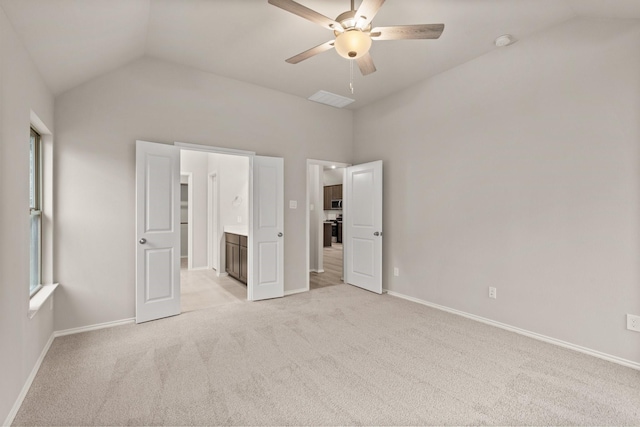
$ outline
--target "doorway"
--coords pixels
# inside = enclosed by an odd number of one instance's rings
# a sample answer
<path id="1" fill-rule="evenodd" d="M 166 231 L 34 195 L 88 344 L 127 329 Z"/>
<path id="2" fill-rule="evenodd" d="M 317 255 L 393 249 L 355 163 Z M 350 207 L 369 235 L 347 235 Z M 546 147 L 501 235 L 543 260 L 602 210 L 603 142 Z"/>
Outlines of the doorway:
<path id="1" fill-rule="evenodd" d="M 181 312 L 210 308 L 226 304 L 247 301 L 247 283 L 242 283 L 228 276 L 225 267 L 225 251 L 220 249 L 225 245 L 225 232 L 233 226 L 234 232 L 248 236 L 249 214 L 249 157 L 243 156 L 180 149 L 181 198 L 181 265 L 180 274 Z"/>
<path id="2" fill-rule="evenodd" d="M 192 188 L 192 175 L 187 173 L 181 173 L 180 180 L 180 262 L 181 268 L 190 269 L 193 267 L 192 266 L 189 255 L 191 251 L 190 246 L 191 238 L 190 219 L 190 202 L 193 197 L 189 195 Z"/>
<path id="3" fill-rule="evenodd" d="M 232 155 L 248 159 L 248 220 L 246 241 L 247 267 L 247 299 L 253 301 L 283 297 L 284 290 L 284 158 L 257 156 L 251 152 L 176 142 L 172 145 L 136 140 L 136 238 L 137 242 L 136 259 L 136 324 L 181 313 L 180 246 L 180 200 L 181 150 Z M 192 232 L 194 251 L 188 255 L 195 267 L 199 256 L 195 250 L 196 239 L 204 239 L 206 248 L 207 234 Z M 220 211 L 228 201 L 237 205 L 238 199 L 227 200 L 220 194 Z M 219 220 L 219 236 L 229 233 Z M 192 231 L 196 222 L 195 205 L 193 211 Z M 219 266 L 224 265 L 221 253 Z"/>
<path id="4" fill-rule="evenodd" d="M 342 284 L 344 276 L 344 262 L 343 249 L 344 245 L 343 232 L 343 209 L 344 205 L 343 188 L 346 164 L 337 162 L 314 160 L 307 160 L 307 167 L 308 179 L 307 198 L 308 216 L 307 220 L 308 282 L 308 290 L 312 290 Z"/>

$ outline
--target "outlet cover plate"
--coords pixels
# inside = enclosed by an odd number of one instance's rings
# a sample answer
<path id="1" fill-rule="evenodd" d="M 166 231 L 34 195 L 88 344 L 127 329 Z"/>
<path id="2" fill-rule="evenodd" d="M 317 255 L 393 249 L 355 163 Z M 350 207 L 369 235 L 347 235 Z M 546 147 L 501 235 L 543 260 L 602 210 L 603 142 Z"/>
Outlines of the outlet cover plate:
<path id="1" fill-rule="evenodd" d="M 633 331 L 640 332 L 640 316 L 633 315 L 629 314 L 627 314 L 627 329 Z"/>
<path id="2" fill-rule="evenodd" d="M 497 289 L 494 287 L 489 287 L 489 298 L 496 299 L 497 299 Z"/>

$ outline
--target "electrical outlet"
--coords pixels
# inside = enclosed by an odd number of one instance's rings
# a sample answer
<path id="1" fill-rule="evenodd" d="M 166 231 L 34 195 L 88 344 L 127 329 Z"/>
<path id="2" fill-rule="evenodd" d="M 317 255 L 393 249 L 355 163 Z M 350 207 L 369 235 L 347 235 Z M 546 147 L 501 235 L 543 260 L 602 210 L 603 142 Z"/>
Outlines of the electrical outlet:
<path id="1" fill-rule="evenodd" d="M 394 267 L 394 275 L 395 277 L 399 277 L 400 273 L 399 274 L 399 269 L 398 267 Z"/>
<path id="2" fill-rule="evenodd" d="M 289 204 L 290 209 L 297 209 L 297 201 L 295 200 L 291 200 L 290 199 Z"/>
<path id="3" fill-rule="evenodd" d="M 494 287 L 489 287 L 489 298 L 496 299 L 497 299 L 497 289 Z"/>
<path id="4" fill-rule="evenodd" d="M 633 315 L 629 314 L 627 314 L 627 329 L 633 331 L 640 332 L 640 316 Z"/>

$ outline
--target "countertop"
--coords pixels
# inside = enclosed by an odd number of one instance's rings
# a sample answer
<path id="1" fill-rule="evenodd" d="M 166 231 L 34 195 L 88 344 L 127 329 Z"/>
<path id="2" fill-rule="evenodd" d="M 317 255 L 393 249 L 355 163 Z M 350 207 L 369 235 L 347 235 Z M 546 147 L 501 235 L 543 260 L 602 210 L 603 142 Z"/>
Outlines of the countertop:
<path id="1" fill-rule="evenodd" d="M 248 228 L 245 226 L 238 226 L 232 225 L 234 226 L 224 226 L 223 230 L 224 230 L 225 233 L 235 234 L 243 236 L 248 236 Z"/>

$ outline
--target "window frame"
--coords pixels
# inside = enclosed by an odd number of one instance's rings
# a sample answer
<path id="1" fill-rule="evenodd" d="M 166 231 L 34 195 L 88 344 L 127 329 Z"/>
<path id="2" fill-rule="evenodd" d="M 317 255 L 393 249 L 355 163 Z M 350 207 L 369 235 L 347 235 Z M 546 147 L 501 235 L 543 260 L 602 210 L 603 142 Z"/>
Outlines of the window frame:
<path id="1" fill-rule="evenodd" d="M 30 222 L 29 257 L 30 261 L 29 278 L 29 294 L 31 299 L 42 287 L 42 213 L 43 205 L 42 201 L 43 197 L 42 190 L 43 185 L 42 178 L 42 154 L 42 135 L 32 126 L 30 127 L 29 172 L 29 212 Z M 33 255 L 34 251 L 33 246 L 33 218 L 37 216 L 37 232 L 36 243 L 37 259 L 35 260 L 36 266 L 36 277 L 34 281 Z"/>

